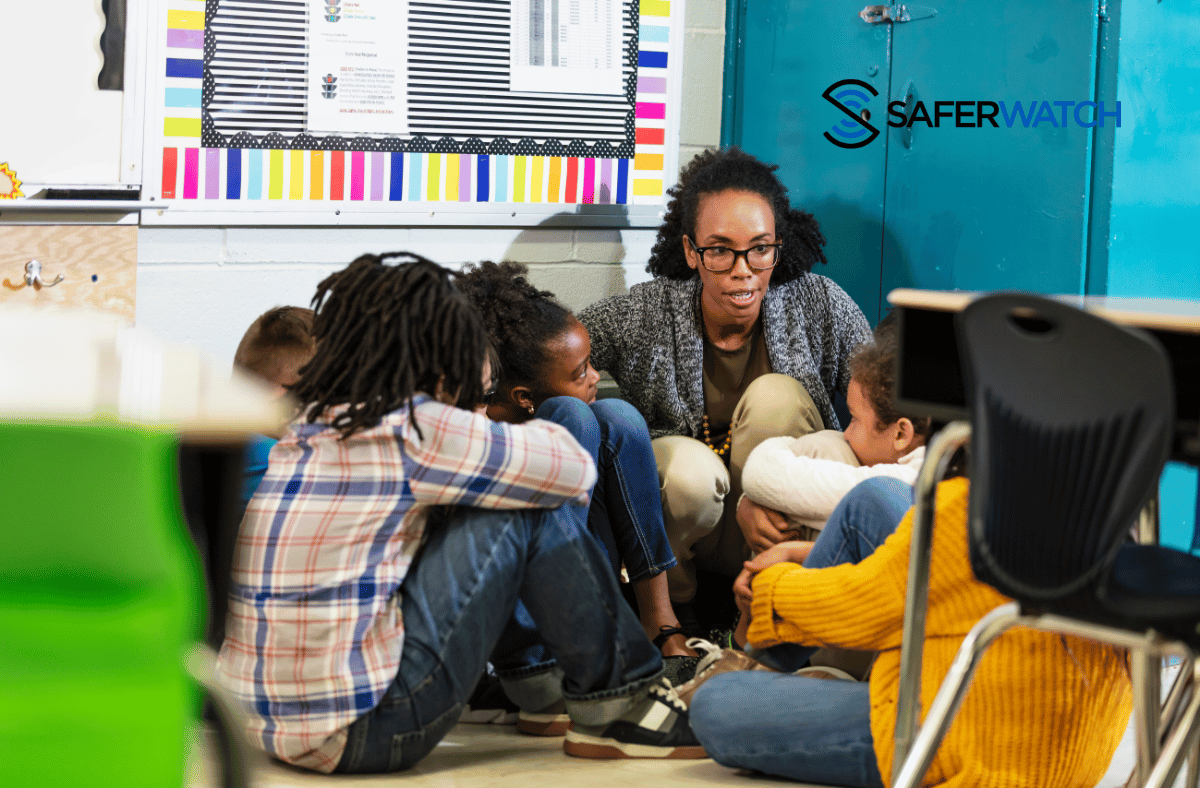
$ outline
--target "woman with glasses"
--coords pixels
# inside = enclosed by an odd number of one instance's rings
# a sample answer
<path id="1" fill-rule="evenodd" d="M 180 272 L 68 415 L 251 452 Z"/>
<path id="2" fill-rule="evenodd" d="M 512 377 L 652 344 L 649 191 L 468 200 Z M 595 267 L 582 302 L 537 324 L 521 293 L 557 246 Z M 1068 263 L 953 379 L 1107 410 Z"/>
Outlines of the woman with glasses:
<path id="1" fill-rule="evenodd" d="M 825 263 L 824 238 L 812 214 L 790 207 L 786 190 L 771 166 L 736 148 L 705 151 L 682 170 L 647 266 L 654 279 L 586 308 L 578 317 L 590 333 L 593 365 L 612 374 L 624 395 L 645 417 L 652 434 L 667 531 L 678 565 L 667 572 L 671 598 L 686 627 L 705 611 L 688 611 L 697 593 L 696 568 L 735 578 L 750 553 L 736 519 L 743 466 L 752 449 L 769 436 L 798 436 L 826 428 L 841 429 L 833 404 L 835 393 L 845 394 L 850 376 L 848 360 L 857 346 L 871 338 L 870 326 L 855 302 L 834 282 L 810 271 L 817 262 Z"/>

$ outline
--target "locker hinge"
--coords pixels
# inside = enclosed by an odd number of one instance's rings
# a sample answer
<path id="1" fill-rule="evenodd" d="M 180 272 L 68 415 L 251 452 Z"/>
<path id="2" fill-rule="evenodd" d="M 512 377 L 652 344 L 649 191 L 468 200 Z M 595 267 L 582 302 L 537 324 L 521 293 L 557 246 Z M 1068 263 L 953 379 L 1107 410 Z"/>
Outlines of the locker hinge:
<path id="1" fill-rule="evenodd" d="M 921 19 L 935 17 L 937 12 L 934 8 L 904 4 L 897 4 L 893 5 L 874 5 L 865 7 L 859 15 L 864 21 L 870 24 L 878 24 L 886 22 L 901 23 Z"/>

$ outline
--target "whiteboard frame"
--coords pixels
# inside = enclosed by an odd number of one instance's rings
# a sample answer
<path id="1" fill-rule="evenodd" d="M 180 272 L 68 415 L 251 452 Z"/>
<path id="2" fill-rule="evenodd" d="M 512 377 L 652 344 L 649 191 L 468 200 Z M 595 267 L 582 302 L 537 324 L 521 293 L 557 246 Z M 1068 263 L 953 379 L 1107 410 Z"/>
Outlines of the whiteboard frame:
<path id="1" fill-rule="evenodd" d="M 683 58 L 685 40 L 686 0 L 670 0 L 668 77 L 663 162 L 663 196 L 657 203 L 604 204 L 504 202 L 459 202 L 291 200 L 239 200 L 235 209 L 229 200 L 181 199 L 164 200 L 164 209 L 141 211 L 141 224 L 148 226 L 385 226 L 408 227 L 431 226 L 570 227 L 616 228 L 660 226 L 670 197 L 667 192 L 678 180 L 681 129 Z M 144 8 L 138 16 L 141 44 L 138 48 L 139 95 L 126 97 L 142 117 L 136 119 L 139 140 L 128 139 L 131 153 L 135 144 L 143 151 L 139 170 L 143 199 L 160 200 L 144 186 L 161 178 L 162 113 L 149 109 L 151 100 L 164 92 L 165 73 L 154 65 L 163 62 L 164 40 L 156 14 L 166 14 L 167 0 L 128 0 Z M 635 173 L 630 159 L 630 181 Z"/>
<path id="2" fill-rule="evenodd" d="M 122 145 L 119 183 L 143 184 L 142 172 L 144 153 L 144 132 L 146 108 L 147 37 L 151 0 L 126 0 L 125 60 L 124 64 Z"/>

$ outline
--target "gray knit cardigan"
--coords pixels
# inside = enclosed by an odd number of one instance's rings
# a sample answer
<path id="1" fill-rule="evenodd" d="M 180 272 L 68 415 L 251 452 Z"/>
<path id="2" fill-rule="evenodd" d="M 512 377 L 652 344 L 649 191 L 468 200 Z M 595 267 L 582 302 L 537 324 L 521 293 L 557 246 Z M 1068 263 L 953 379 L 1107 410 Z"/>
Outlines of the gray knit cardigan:
<path id="1" fill-rule="evenodd" d="M 590 333 L 593 367 L 609 372 L 620 387 L 623 397 L 637 408 L 646 419 L 653 437 L 676 434 L 699 437 L 705 408 L 703 385 L 703 343 L 699 305 L 700 277 L 684 281 L 661 278 L 633 286 L 627 294 L 613 296 L 589 306 L 577 316 Z M 871 338 L 871 327 L 859 307 L 838 285 L 824 276 L 808 273 L 788 283 L 769 286 L 762 303 L 763 328 L 772 370 L 793 377 L 803 385 L 822 414 L 827 428 L 841 429 L 833 404 L 835 392 L 845 393 L 850 379 L 848 360 L 857 346 Z"/>

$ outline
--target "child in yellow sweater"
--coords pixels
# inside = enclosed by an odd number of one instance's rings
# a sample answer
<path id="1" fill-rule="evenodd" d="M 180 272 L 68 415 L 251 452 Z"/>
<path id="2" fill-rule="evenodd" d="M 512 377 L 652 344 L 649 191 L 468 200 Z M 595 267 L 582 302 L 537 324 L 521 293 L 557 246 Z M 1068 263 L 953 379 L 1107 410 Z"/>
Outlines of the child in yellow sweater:
<path id="1" fill-rule="evenodd" d="M 894 479 L 871 479 L 855 487 L 836 509 L 810 553 L 806 543 L 781 543 L 748 562 L 734 589 L 751 600 L 750 643 L 773 654 L 781 644 L 827 645 L 880 651 L 868 685 L 763 671 L 733 672 L 715 676 L 698 688 L 690 709 L 693 730 L 710 755 L 725 766 L 762 771 L 800 781 L 845 786 L 881 786 L 890 783 L 908 557 L 912 533 L 911 488 Z M 1091 788 L 1101 779 L 1120 740 L 1131 710 L 1131 688 L 1124 651 L 1075 637 L 1015 629 L 1001 636 L 985 655 L 963 704 L 922 784 L 987 788 Z M 1008 599 L 972 577 L 968 556 L 967 527 L 968 481 L 961 478 L 943 482 L 938 488 L 921 690 L 921 708 L 927 710 L 965 635 L 982 616 Z"/>

